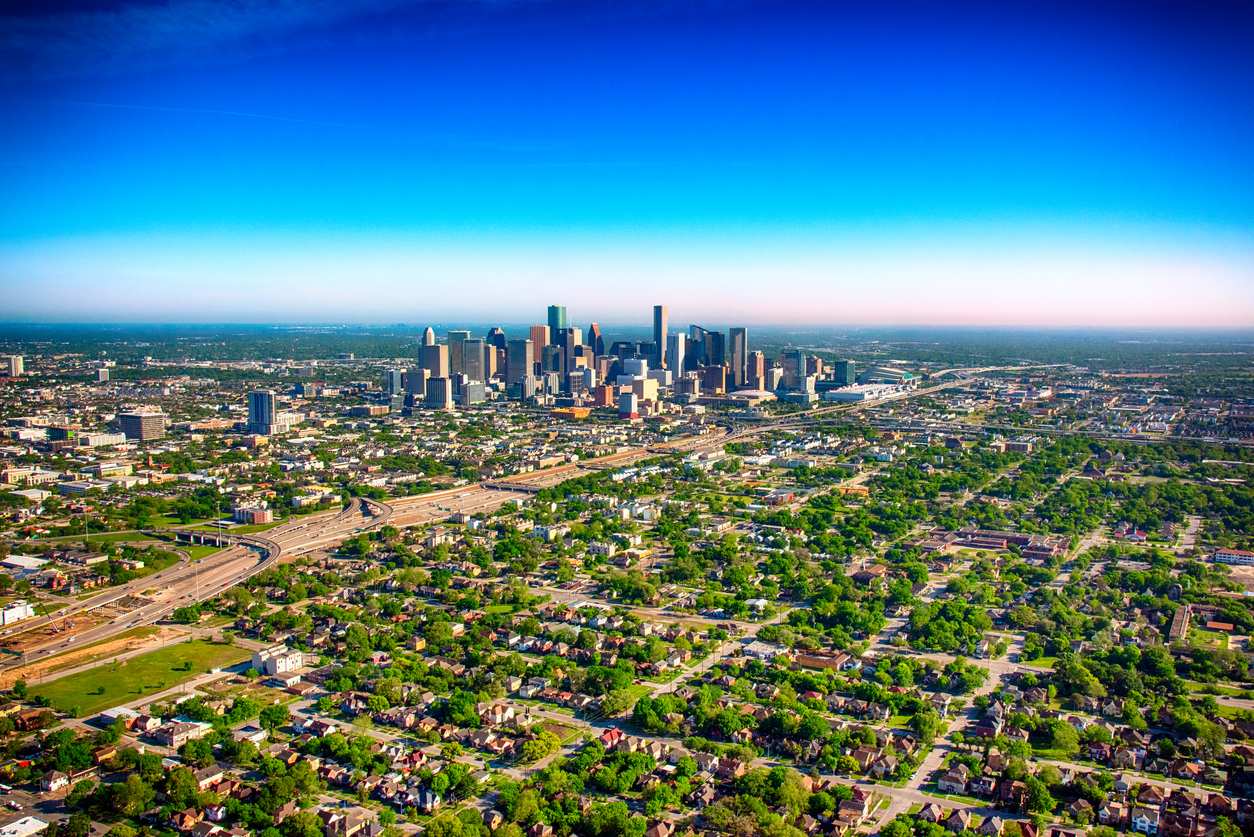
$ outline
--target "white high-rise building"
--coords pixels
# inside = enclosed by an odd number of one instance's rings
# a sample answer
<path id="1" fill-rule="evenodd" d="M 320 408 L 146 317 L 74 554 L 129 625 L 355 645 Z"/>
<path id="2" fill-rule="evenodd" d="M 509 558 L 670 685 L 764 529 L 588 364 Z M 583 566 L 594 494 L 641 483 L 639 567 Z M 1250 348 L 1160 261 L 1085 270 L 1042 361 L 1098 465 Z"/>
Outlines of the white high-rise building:
<path id="1" fill-rule="evenodd" d="M 644 377 L 648 376 L 649 366 L 647 359 L 628 359 L 623 362 L 623 374 L 638 377 Z"/>
<path id="2" fill-rule="evenodd" d="M 673 371 L 678 375 L 682 373 L 687 349 L 686 336 L 682 331 L 668 335 L 666 354 L 667 368 Z"/>

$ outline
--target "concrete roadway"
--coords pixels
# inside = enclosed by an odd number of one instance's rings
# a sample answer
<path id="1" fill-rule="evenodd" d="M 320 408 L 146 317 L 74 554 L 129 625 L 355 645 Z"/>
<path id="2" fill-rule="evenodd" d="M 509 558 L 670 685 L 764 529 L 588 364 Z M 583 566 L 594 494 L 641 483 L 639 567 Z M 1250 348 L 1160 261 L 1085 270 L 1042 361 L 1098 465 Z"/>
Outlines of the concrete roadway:
<path id="1" fill-rule="evenodd" d="M 379 524 L 381 520 L 363 517 L 360 502 L 356 501 L 342 512 L 329 512 L 295 520 L 259 535 L 243 536 L 245 542 L 258 546 L 258 552 L 246 545 L 228 547 L 201 560 L 181 563 L 155 574 L 107 590 L 92 598 L 63 607 L 51 615 L 62 624 L 67 617 L 114 603 L 128 596 L 154 599 L 153 603 L 95 627 L 74 632 L 72 639 L 56 636 L 27 650 L 26 659 L 107 639 L 130 628 L 159 621 L 178 608 L 212 596 L 291 555 L 300 555 L 342 540 L 356 530 Z M 41 617 L 24 628 L 23 634 L 48 627 L 49 618 Z M 22 659 L 15 657 L 4 665 L 22 665 Z"/>

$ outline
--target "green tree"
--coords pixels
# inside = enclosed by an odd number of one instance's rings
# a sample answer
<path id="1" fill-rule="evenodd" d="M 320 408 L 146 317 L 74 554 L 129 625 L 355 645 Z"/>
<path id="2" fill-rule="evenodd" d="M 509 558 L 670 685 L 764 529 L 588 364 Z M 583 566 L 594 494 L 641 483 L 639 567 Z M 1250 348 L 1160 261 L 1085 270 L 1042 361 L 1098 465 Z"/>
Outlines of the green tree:
<path id="1" fill-rule="evenodd" d="M 1080 746 L 1078 733 L 1070 724 L 1056 719 L 1052 724 L 1051 733 L 1051 747 L 1058 752 L 1066 757 L 1072 757 L 1079 752 Z"/>
<path id="2" fill-rule="evenodd" d="M 524 761 L 531 763 L 537 762 L 560 749 L 560 741 L 555 734 L 547 730 L 541 730 L 537 737 L 526 741 L 523 746 L 522 755 Z"/>
<path id="3" fill-rule="evenodd" d="M 91 830 L 92 821 L 88 814 L 80 811 L 73 814 L 69 819 L 65 828 L 65 834 L 69 837 L 87 837 Z"/>
<path id="4" fill-rule="evenodd" d="M 214 759 L 212 747 L 209 742 L 203 739 L 190 740 L 184 745 L 181 751 L 184 760 L 199 767 L 206 767 L 213 763 Z"/>
<path id="5" fill-rule="evenodd" d="M 269 730 L 273 730 L 287 725 L 290 721 L 290 717 L 288 707 L 281 705 L 270 705 L 261 709 L 259 716 L 259 722 L 262 727 Z"/>
<path id="6" fill-rule="evenodd" d="M 67 796 L 66 801 L 69 806 L 78 807 L 82 805 L 83 801 L 93 793 L 96 784 L 90 780 L 83 780 L 74 784 L 73 788 Z"/>
<path id="7" fill-rule="evenodd" d="M 139 773 L 131 772 L 124 782 L 109 786 L 112 790 L 112 803 L 114 808 L 126 816 L 134 817 L 148 810 L 156 796 L 156 792 L 144 779 Z"/>
<path id="8" fill-rule="evenodd" d="M 880 837 L 912 837 L 914 831 L 913 824 L 905 814 L 900 814 L 892 820 L 880 828 L 879 833 Z"/>
<path id="9" fill-rule="evenodd" d="M 1027 812 L 1034 813 L 1047 813 L 1053 810 L 1055 802 L 1046 784 L 1036 777 L 1029 777 L 1026 782 L 1026 791 L 1024 805 Z"/>

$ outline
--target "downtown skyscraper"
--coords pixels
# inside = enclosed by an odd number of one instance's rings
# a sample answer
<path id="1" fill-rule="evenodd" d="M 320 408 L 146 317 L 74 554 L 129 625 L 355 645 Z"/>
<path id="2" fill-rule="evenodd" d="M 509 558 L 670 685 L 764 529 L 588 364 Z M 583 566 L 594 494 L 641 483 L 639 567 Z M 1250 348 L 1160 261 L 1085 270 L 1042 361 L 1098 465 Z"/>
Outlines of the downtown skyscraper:
<path id="1" fill-rule="evenodd" d="M 666 344 L 668 333 L 668 307 L 664 305 L 655 305 L 653 309 L 653 343 L 656 354 L 656 365 L 660 367 L 666 365 Z"/>
<path id="2" fill-rule="evenodd" d="M 746 385 L 748 352 L 747 337 L 747 328 L 741 327 L 734 327 L 729 330 L 729 343 L 730 365 L 734 383 L 737 387 Z"/>
<path id="3" fill-rule="evenodd" d="M 552 305 L 548 307 L 548 326 L 550 339 L 554 340 L 558 334 L 568 328 L 567 310 L 565 306 Z"/>

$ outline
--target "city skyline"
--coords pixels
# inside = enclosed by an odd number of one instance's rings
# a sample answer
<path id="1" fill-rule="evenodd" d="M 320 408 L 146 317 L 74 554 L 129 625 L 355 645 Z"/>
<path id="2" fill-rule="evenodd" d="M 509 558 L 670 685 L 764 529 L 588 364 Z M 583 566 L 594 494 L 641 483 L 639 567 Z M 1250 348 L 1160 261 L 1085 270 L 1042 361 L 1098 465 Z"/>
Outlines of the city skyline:
<path id="1" fill-rule="evenodd" d="M 830 6 L 805 2 L 680 5 L 643 3 L 611 12 L 566 2 L 441 4 L 367 0 L 329 4 L 150 2 L 128 5 L 78 0 L 0 14 L 0 221 L 0 279 L 6 287 L 0 322 L 372 323 L 530 319 L 535 297 L 554 297 L 603 321 L 634 321 L 640 298 L 661 299 L 697 320 L 773 325 L 1250 326 L 1254 321 L 1254 163 L 1245 152 L 1254 133 L 1254 11 L 1238 4 L 1057 4 L 996 9 L 971 3 Z"/>

